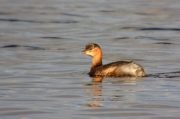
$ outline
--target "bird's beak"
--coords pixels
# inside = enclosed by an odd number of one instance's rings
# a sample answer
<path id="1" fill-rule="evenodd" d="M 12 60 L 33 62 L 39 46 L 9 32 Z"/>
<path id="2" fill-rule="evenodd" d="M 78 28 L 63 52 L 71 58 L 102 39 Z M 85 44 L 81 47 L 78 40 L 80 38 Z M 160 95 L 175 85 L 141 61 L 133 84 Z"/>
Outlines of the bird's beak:
<path id="1" fill-rule="evenodd" d="M 82 53 L 80 54 L 86 54 L 86 50 L 84 50 L 80 52 Z"/>

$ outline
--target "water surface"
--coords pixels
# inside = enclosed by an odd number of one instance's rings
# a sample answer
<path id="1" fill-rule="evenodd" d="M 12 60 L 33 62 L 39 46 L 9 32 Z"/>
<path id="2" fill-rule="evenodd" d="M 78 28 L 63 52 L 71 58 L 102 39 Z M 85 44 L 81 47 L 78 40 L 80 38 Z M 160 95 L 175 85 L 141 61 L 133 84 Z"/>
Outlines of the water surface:
<path id="1" fill-rule="evenodd" d="M 109 1 L 103 0 L 98 1 L 64 0 L 14 0 L 0 0 L 0 7 L 0 77 L 0 118 L 7 119 L 57 119 L 61 118 L 66 119 L 95 119 L 132 119 L 136 118 L 151 119 L 179 119 L 180 115 L 180 35 L 180 2 L 177 0 L 164 0 L 163 2 L 151 0 L 113 0 Z M 119 78 L 111 78 L 105 77 L 102 82 L 92 82 L 93 79 L 87 75 L 91 61 L 90 57 L 80 54 L 80 52 L 88 42 L 95 42 L 101 46 L 104 54 L 103 59 L 104 64 L 115 61 L 120 60 L 134 61 L 143 66 L 149 77 L 135 79 Z"/>

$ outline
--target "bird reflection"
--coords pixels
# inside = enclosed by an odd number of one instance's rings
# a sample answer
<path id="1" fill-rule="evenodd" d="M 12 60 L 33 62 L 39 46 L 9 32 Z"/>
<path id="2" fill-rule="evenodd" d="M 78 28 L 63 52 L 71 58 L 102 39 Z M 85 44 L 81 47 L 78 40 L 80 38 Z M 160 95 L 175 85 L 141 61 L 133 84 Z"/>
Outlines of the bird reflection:
<path id="1" fill-rule="evenodd" d="M 117 101 L 126 99 L 123 97 L 125 96 L 119 95 L 113 95 L 106 97 L 106 96 L 101 93 L 103 93 L 102 88 L 103 86 L 102 85 L 103 77 L 93 77 L 92 80 L 92 82 L 85 85 L 86 86 L 90 89 L 88 91 L 87 89 L 87 94 L 91 96 L 91 100 L 90 98 L 87 103 L 83 104 L 83 106 L 90 107 L 92 107 L 97 108 L 102 107 L 100 103 L 104 102 L 105 100 L 105 99 L 109 101 Z M 131 84 L 136 81 L 134 79 L 126 78 L 127 79 L 123 79 L 119 81 L 110 82 L 113 84 L 124 84 L 122 83 L 127 84 L 127 83 Z M 122 91 L 124 90 L 118 91 L 120 90 L 114 90 L 117 92 L 128 92 L 128 90 Z M 132 92 L 132 90 L 129 90 L 129 92 Z"/>
<path id="2" fill-rule="evenodd" d="M 83 104 L 83 106 L 89 107 L 98 108 L 102 107 L 103 102 L 108 101 L 117 101 L 132 100 L 132 97 L 128 97 L 119 94 L 124 93 L 134 92 L 137 90 L 129 89 L 123 89 L 117 90 L 117 89 L 107 91 L 109 92 L 111 91 L 112 95 L 106 94 L 106 92 L 102 90 L 103 84 L 103 77 L 93 77 L 91 83 L 89 83 L 85 85 L 87 88 L 88 89 L 87 92 L 88 95 L 91 96 L 91 100 L 90 98 L 87 103 Z M 124 77 L 122 78 L 115 78 L 108 80 L 105 81 L 106 82 L 108 81 L 109 84 L 109 81 L 112 85 L 115 84 L 124 84 L 133 85 L 137 85 L 137 78 L 133 77 Z M 147 75 L 147 78 L 179 78 L 180 76 L 180 71 L 175 71 L 177 72 L 171 72 L 161 73 L 151 74 Z M 104 88 L 107 89 L 107 88 L 108 87 Z"/>
<path id="3" fill-rule="evenodd" d="M 97 108 L 102 106 L 97 103 L 99 103 L 104 101 L 103 97 L 102 96 L 102 87 L 101 82 L 103 78 L 102 77 L 100 78 L 101 77 L 97 77 L 92 79 L 92 83 L 86 84 L 85 86 L 91 87 L 90 88 L 87 92 L 87 94 L 91 96 L 93 98 L 87 101 L 89 102 L 85 104 L 83 104 L 83 106 L 90 107 L 96 107 Z"/>
<path id="4" fill-rule="evenodd" d="M 135 80 L 139 77 L 125 77 L 121 78 L 113 78 L 118 80 L 115 81 L 111 81 L 112 84 L 136 84 L 136 81 Z M 92 83 L 93 82 L 99 83 L 97 82 L 101 83 L 102 82 L 104 77 L 93 77 L 92 79 Z"/>
<path id="5" fill-rule="evenodd" d="M 92 82 L 102 82 L 103 78 L 104 77 L 93 77 Z"/>

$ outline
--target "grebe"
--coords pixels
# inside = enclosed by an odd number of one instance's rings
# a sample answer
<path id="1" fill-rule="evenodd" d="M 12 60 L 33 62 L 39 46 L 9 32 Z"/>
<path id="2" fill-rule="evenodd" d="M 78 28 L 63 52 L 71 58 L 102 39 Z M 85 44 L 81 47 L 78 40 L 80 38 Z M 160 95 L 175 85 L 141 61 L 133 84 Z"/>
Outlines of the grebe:
<path id="1" fill-rule="evenodd" d="M 121 61 L 114 62 L 107 64 L 103 65 L 102 62 L 102 51 L 99 45 L 94 43 L 88 43 L 85 48 L 81 53 L 82 54 L 86 54 L 92 57 L 92 63 L 90 69 L 89 75 L 93 77 L 97 76 L 101 76 L 118 77 L 142 77 L 146 76 L 146 75 L 143 69 L 140 65 L 133 63 L 135 62 Z"/>

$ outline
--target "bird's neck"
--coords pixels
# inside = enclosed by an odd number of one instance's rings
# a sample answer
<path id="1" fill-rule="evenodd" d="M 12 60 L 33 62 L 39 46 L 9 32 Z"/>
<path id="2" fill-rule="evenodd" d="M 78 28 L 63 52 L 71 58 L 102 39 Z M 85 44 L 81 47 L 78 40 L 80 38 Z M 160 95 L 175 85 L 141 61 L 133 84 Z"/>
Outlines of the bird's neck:
<path id="1" fill-rule="evenodd" d="M 90 72 L 96 68 L 96 67 L 104 65 L 102 63 L 102 52 L 100 52 L 100 53 L 92 58 L 92 62 L 90 70 Z"/>

